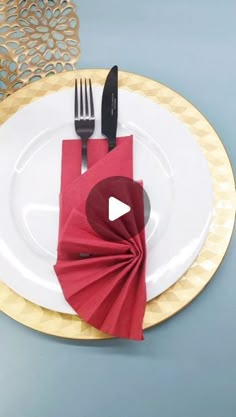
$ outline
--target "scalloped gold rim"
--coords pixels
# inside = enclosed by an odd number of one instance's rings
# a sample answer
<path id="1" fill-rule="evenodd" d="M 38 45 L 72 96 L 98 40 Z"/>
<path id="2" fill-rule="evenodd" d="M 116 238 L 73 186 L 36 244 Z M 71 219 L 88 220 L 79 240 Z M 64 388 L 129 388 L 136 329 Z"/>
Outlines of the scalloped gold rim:
<path id="1" fill-rule="evenodd" d="M 184 98 L 166 86 L 147 78 L 135 74 L 119 71 L 119 86 L 147 97 L 167 109 L 179 119 L 195 137 L 207 160 L 212 179 L 214 194 L 214 207 L 212 219 L 208 235 L 204 244 L 196 260 L 189 269 L 173 286 L 157 297 L 147 303 L 144 324 L 145 329 L 155 325 L 167 319 L 182 309 L 194 299 L 204 288 L 211 279 L 219 266 L 226 252 L 233 230 L 235 216 L 236 198 L 233 172 L 226 152 L 218 136 L 210 124 L 198 110 Z M 0 310 L 15 320 L 31 328 L 48 334 L 62 337 L 78 339 L 101 339 L 110 337 L 100 332 L 81 320 L 78 316 L 58 313 L 41 307 L 26 300 L 7 287 L 4 283 L 0 282 Z M 72 88 L 75 77 L 91 77 L 94 83 L 103 85 L 108 70 L 100 69 L 88 69 L 84 70 L 67 72 L 43 79 L 25 87 L 15 93 L 0 104 L 0 124 L 4 122 L 22 107 L 41 97 L 64 88 Z"/>

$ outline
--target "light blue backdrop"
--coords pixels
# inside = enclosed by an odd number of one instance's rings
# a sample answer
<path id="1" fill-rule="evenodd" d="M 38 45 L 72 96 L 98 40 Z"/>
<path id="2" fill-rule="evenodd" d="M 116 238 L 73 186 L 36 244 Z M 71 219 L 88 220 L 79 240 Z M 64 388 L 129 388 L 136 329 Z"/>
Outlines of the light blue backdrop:
<path id="1" fill-rule="evenodd" d="M 120 340 L 90 342 L 78 342 L 62 340 L 42 335 L 24 327 L 2 314 L 0 316 L 0 417 L 190 417 L 235 417 L 236 413 L 236 300 L 236 240 L 234 237 L 224 261 L 214 279 L 205 290 L 189 307 L 167 322 L 146 332 L 144 343 L 132 343 Z M 213 0 L 123 0 L 77 0 L 81 24 L 80 34 L 82 54 L 79 67 L 110 67 L 116 63 L 121 69 L 139 73 L 163 82 L 179 92 L 196 105 L 215 127 L 227 149 L 232 162 L 236 162 L 235 128 L 236 120 L 236 55 L 235 51 L 236 31 L 235 19 L 236 11 L 235 0 L 220 2 Z"/>

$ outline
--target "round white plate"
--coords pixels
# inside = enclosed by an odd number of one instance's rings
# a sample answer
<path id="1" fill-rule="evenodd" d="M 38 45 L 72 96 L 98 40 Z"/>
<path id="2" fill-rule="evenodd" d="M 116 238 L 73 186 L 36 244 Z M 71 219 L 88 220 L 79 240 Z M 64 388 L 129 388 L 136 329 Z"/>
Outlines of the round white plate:
<path id="1" fill-rule="evenodd" d="M 22 296 L 39 305 L 60 312 L 75 314 L 64 298 L 53 268 L 56 258 L 59 210 L 58 205 L 59 198 L 61 159 L 61 143 L 63 139 L 75 138 L 73 123 L 73 89 L 67 89 L 43 97 L 26 106 L 11 117 L 4 125 L 0 126 L 0 184 L 1 206 L 0 229 L 0 276 L 7 285 Z M 147 250 L 147 274 L 146 278 L 148 301 L 175 283 L 190 266 L 199 252 L 207 234 L 213 206 L 213 195 L 210 175 L 206 161 L 194 137 L 175 116 L 149 99 L 124 89 L 119 89 L 119 118 L 118 135 L 134 134 L 134 180 L 142 179 L 151 202 L 151 216 L 146 228 Z M 94 93 L 96 122 L 96 129 L 94 137 L 101 137 L 101 125 L 100 120 L 102 88 L 95 84 L 93 88 Z"/>

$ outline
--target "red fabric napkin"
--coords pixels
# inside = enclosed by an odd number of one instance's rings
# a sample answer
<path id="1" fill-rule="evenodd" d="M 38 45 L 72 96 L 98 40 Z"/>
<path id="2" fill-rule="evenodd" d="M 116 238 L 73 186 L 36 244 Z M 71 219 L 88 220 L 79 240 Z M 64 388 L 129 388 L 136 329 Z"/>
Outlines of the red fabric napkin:
<path id="1" fill-rule="evenodd" d="M 125 220 L 126 216 L 121 217 L 122 221 L 122 228 L 116 229 L 116 222 L 110 222 L 109 226 L 115 238 L 117 233 L 121 234 L 118 239 L 108 240 L 97 234 L 89 224 L 86 214 L 86 203 L 88 195 L 95 185 L 107 177 L 121 176 L 133 179 L 133 140 L 132 136 L 117 138 L 117 146 L 109 153 L 107 139 L 92 139 L 88 141 L 88 170 L 81 175 L 81 140 L 64 140 L 62 148 L 62 159 L 58 253 L 57 263 L 54 268 L 67 301 L 83 320 L 105 333 L 114 336 L 138 340 L 143 340 L 142 325 L 146 302 L 146 289 L 145 278 L 146 256 L 145 236 L 144 229 L 133 237 L 129 235 L 128 229 L 134 230 L 136 226 L 135 210 L 129 221 Z M 142 199 L 139 208 L 144 223 L 144 208 Z M 89 253 L 88 257 L 82 256 Z"/>

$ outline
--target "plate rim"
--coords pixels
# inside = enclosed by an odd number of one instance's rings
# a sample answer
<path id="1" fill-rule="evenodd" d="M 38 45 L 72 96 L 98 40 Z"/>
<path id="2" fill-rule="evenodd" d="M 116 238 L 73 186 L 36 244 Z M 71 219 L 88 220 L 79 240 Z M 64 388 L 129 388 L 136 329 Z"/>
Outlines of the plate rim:
<path id="1" fill-rule="evenodd" d="M 214 203 L 213 214 L 208 234 L 204 244 L 197 258 L 187 272 L 173 285 L 164 292 L 147 303 L 144 321 L 144 329 L 151 327 L 169 318 L 189 304 L 205 287 L 211 279 L 221 263 L 224 257 L 232 235 L 235 217 L 236 197 L 232 167 L 225 149 L 216 132 L 208 121 L 193 104 L 168 86 L 146 77 L 131 72 L 119 71 L 119 86 L 147 97 L 168 110 L 177 117 L 194 136 L 207 161 L 213 185 Z M 20 296 L 0 281 L 0 310 L 17 321 L 33 329 L 52 335 L 76 339 L 102 339 L 111 337 L 100 332 L 81 320 L 78 316 L 52 311 L 36 305 Z M 47 77 L 26 86 L 16 92 L 0 103 L 0 125 L 9 119 L 14 113 L 28 104 L 47 94 L 71 87 L 75 75 L 91 77 L 96 84 L 103 84 L 107 73 L 107 69 L 80 69 Z"/>

